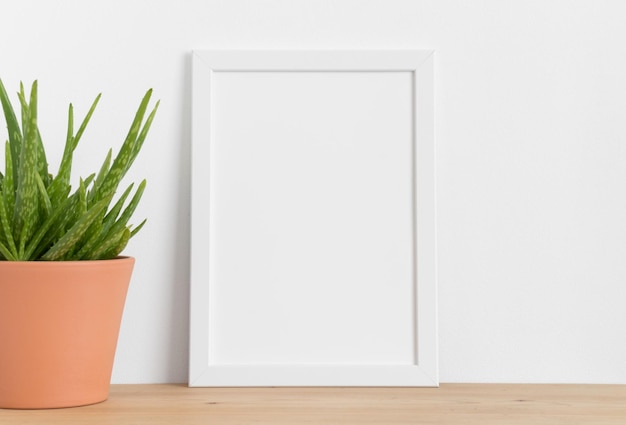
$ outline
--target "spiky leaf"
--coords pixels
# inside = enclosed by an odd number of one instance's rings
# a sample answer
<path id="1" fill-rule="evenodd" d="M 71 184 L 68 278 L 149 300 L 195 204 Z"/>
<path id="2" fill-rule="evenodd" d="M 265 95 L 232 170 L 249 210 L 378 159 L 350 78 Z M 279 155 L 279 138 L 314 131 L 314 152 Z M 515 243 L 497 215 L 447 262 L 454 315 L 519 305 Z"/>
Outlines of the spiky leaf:
<path id="1" fill-rule="evenodd" d="M 61 259 L 65 253 L 75 246 L 76 242 L 78 241 L 100 213 L 108 205 L 109 199 L 103 199 L 97 203 L 78 220 L 59 241 L 52 246 L 42 257 L 42 260 L 48 261 L 52 261 Z"/>
<path id="2" fill-rule="evenodd" d="M 23 253 L 26 244 L 33 232 L 37 223 L 39 210 L 38 201 L 37 177 L 38 171 L 37 124 L 37 80 L 32 84 L 30 102 L 27 106 L 27 116 L 28 128 L 21 148 L 19 166 L 17 172 L 18 179 L 17 183 L 13 221 L 15 227 L 14 232 L 14 236 L 19 242 L 19 252 Z"/>
<path id="3" fill-rule="evenodd" d="M 21 149 L 22 137 L 22 132 L 18 123 L 16 115 L 1 79 L 0 80 L 0 102 L 2 106 L 8 131 L 10 148 L 11 153 L 14 160 L 14 166 L 16 166 Z M 15 167 L 13 177 L 14 181 L 17 181 L 17 170 Z"/>
<path id="4" fill-rule="evenodd" d="M 5 172 L 0 174 L 0 260 L 44 260 L 95 259 L 110 258 L 119 254 L 129 241 L 142 227 L 146 220 L 133 229 L 127 223 L 135 210 L 145 188 L 145 180 L 140 184 L 128 205 L 124 205 L 132 190 L 132 183 L 109 211 L 109 206 L 121 181 L 141 149 L 158 107 L 158 101 L 144 122 L 152 90 L 147 92 L 140 104 L 127 136 L 114 160 L 110 149 L 97 175 L 93 174 L 80 181 L 78 189 L 71 194 L 70 177 L 74 151 L 83 135 L 101 96 L 97 96 L 77 131 L 74 135 L 74 107 L 70 104 L 68 114 L 68 125 L 63 156 L 56 177 L 49 173 L 43 141 L 38 127 L 37 98 L 37 81 L 33 83 L 29 97 L 21 83 L 18 95 L 21 124 L 18 119 L 4 87 L 0 80 L 0 98 L 9 136 L 5 146 Z"/>

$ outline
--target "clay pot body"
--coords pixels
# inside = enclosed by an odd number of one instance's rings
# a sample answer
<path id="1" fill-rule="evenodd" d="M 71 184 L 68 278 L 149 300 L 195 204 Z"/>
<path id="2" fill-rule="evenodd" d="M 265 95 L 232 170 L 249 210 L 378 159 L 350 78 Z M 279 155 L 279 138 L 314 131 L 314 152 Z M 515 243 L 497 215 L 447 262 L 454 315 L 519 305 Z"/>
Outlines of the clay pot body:
<path id="1" fill-rule="evenodd" d="M 107 399 L 113 363 L 125 300 L 134 262 L 133 257 L 121 257 L 112 260 L 53 262 L 16 262 L 0 261 L 0 408 L 34 409 L 68 407 L 97 403 Z"/>

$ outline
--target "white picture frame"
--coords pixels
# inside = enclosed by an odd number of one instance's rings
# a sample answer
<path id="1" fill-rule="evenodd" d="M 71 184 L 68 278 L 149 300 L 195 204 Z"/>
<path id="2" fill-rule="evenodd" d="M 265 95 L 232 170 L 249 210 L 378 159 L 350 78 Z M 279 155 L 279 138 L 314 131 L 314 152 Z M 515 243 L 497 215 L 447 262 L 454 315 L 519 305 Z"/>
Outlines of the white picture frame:
<path id="1" fill-rule="evenodd" d="M 433 51 L 422 50 L 280 51 L 194 50 L 192 73 L 192 178 L 190 348 L 189 387 L 224 386 L 438 386 L 437 345 L 437 290 Z"/>

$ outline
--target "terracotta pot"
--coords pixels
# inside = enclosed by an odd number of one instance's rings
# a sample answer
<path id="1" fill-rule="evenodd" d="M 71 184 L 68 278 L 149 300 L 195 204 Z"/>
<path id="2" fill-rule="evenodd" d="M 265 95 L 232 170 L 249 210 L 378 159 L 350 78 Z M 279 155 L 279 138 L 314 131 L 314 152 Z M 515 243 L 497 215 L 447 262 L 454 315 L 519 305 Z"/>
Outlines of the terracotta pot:
<path id="1" fill-rule="evenodd" d="M 77 406 L 101 402 L 107 398 L 121 319 L 134 261 L 133 257 L 122 257 L 112 260 L 56 262 L 16 262 L 0 261 L 0 408 L 53 408 Z"/>

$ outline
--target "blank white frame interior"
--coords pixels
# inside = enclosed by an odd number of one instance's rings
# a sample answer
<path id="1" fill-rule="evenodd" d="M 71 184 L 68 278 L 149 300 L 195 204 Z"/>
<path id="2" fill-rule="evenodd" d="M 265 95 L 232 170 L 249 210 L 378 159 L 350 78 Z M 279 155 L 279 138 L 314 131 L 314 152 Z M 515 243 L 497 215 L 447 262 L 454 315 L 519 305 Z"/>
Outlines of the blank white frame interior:
<path id="1" fill-rule="evenodd" d="M 245 51 L 225 50 L 193 52 L 192 99 L 192 214 L 189 386 L 438 386 L 433 51 L 414 50 L 358 51 Z"/>

